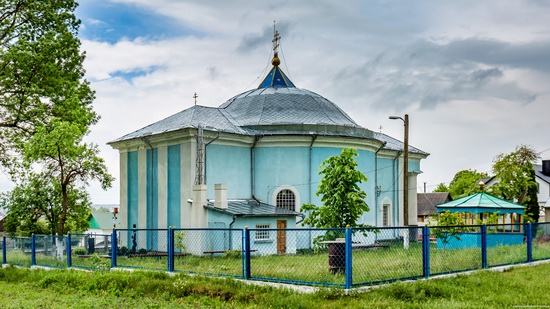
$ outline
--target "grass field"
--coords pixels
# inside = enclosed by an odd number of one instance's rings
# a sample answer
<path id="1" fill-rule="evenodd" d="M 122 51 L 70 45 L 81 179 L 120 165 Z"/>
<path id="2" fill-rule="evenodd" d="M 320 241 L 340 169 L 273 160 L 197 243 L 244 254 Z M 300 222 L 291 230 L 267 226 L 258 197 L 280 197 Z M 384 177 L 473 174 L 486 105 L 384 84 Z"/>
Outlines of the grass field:
<path id="1" fill-rule="evenodd" d="M 422 249 L 420 243 L 412 243 L 407 251 L 397 244 L 384 248 L 373 250 L 361 250 L 353 252 L 353 285 L 365 285 L 398 279 L 419 277 L 423 276 L 422 261 Z M 343 286 L 346 278 L 340 273 L 333 274 L 329 269 L 327 252 L 315 253 L 311 252 L 306 254 L 270 255 L 253 255 L 251 259 L 251 275 L 253 279 L 261 279 L 308 283 L 317 283 L 323 285 Z M 188 255 L 175 257 L 175 272 L 195 273 L 236 277 L 242 277 L 242 260 L 239 252 L 231 252 L 227 254 L 212 256 L 196 256 Z M 441 274 L 481 268 L 481 250 L 477 248 L 447 250 L 437 249 L 433 243 L 430 252 L 430 274 Z M 488 266 L 527 262 L 526 245 L 502 246 L 488 248 Z M 117 267 L 137 268 L 147 270 L 167 270 L 167 256 L 151 257 L 131 257 L 121 256 L 117 258 Z M 72 255 L 72 266 L 89 269 L 110 269 L 110 259 L 96 257 L 86 258 Z M 28 267 L 31 263 L 30 254 L 15 250 L 8 250 L 7 263 Z M 63 260 L 41 254 L 36 254 L 36 261 L 38 265 L 62 268 L 67 266 L 66 256 Z M 533 243 L 533 256 L 534 260 L 550 258 L 550 243 Z"/>
<path id="2" fill-rule="evenodd" d="M 302 294 L 283 289 L 250 285 L 236 280 L 182 275 L 171 276 L 160 272 L 86 272 L 63 270 L 48 271 L 8 268 L 0 269 L 0 308 L 7 308 L 320 308 L 512 308 L 516 306 L 539 307 L 550 305 L 550 293 L 544 292 L 550 281 L 550 263 L 536 266 L 513 268 L 503 272 L 481 271 L 475 274 L 458 276 L 454 278 L 423 280 L 410 283 L 397 283 L 375 289 L 365 293 L 352 293 L 346 296 L 339 289 L 322 289 L 312 294 Z"/>

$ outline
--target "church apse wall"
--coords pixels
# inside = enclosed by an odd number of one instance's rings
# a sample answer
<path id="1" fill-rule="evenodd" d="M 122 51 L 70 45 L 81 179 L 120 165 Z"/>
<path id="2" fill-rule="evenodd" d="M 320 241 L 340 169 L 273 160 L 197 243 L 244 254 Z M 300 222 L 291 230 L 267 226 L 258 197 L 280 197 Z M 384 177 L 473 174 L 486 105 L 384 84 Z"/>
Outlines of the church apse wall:
<path id="1" fill-rule="evenodd" d="M 250 175 L 251 171 L 251 154 L 250 147 L 223 145 L 212 143 L 206 147 L 206 182 L 208 185 L 208 198 L 214 198 L 214 188 L 213 184 L 220 183 L 226 184 L 229 199 L 246 199 L 251 198 L 251 179 Z"/>

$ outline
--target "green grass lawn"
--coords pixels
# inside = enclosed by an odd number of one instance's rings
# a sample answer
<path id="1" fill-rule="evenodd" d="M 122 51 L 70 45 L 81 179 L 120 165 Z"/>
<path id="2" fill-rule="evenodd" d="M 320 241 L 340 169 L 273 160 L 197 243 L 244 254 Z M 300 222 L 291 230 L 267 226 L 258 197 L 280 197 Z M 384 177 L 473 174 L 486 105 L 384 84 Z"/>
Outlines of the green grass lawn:
<path id="1" fill-rule="evenodd" d="M 400 243 L 393 243 L 389 247 L 372 250 L 359 250 L 353 252 L 353 285 L 367 285 L 399 279 L 419 277 L 423 276 L 422 261 L 422 247 L 420 242 L 410 243 L 409 249 L 404 249 Z M 333 286 L 342 286 L 346 283 L 344 274 L 330 272 L 327 252 L 299 254 L 273 255 L 252 255 L 250 263 L 252 278 L 279 281 L 310 283 Z M 242 262 L 239 252 L 229 252 L 228 254 L 200 256 L 187 255 L 175 257 L 175 272 L 192 273 L 227 276 L 239 278 L 243 277 Z M 431 244 L 430 253 L 430 274 L 441 274 L 481 268 L 481 248 L 474 248 L 446 250 L 436 248 L 436 244 Z M 491 266 L 526 262 L 526 245 L 501 246 L 488 248 L 488 265 Z M 137 256 L 129 257 L 120 255 L 117 259 L 117 267 L 167 271 L 167 256 Z M 110 269 L 110 259 L 97 257 L 72 255 L 73 267 L 92 269 Z M 32 263 L 30 254 L 15 250 L 9 250 L 7 256 L 8 263 L 28 267 Z M 62 268 L 67 266 L 66 258 L 59 260 L 52 256 L 36 253 L 36 261 L 38 265 Z M 550 243 L 533 243 L 533 260 L 550 258 Z"/>
<path id="2" fill-rule="evenodd" d="M 545 289 L 550 283 L 550 263 L 536 266 L 513 268 L 503 272 L 482 271 L 469 275 L 459 275 L 454 278 L 423 280 L 410 283 L 397 283 L 375 289 L 365 293 L 352 292 L 350 296 L 337 289 L 322 289 L 312 294 L 302 294 L 283 289 L 250 285 L 231 279 L 210 278 L 182 275 L 171 276 L 160 272 L 86 272 L 63 270 L 48 271 L 8 268 L 0 269 L 0 308 L 7 308 L 320 308 L 512 308 L 516 306 L 540 307 L 550 305 L 550 293 L 544 293 Z"/>

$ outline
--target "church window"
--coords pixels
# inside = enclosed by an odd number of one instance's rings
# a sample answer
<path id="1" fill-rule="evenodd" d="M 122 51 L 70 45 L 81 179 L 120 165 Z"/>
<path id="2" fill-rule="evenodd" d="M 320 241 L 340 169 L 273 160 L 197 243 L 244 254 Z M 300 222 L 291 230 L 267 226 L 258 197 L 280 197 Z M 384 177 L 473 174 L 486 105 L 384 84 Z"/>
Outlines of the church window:
<path id="1" fill-rule="evenodd" d="M 293 211 L 295 211 L 296 199 L 294 194 L 291 190 L 287 189 L 283 189 L 277 194 L 276 201 L 276 206 L 285 209 Z"/>
<path id="2" fill-rule="evenodd" d="M 383 205 L 382 218 L 382 226 L 385 227 L 389 226 L 389 209 L 390 205 L 389 204 L 385 204 Z"/>

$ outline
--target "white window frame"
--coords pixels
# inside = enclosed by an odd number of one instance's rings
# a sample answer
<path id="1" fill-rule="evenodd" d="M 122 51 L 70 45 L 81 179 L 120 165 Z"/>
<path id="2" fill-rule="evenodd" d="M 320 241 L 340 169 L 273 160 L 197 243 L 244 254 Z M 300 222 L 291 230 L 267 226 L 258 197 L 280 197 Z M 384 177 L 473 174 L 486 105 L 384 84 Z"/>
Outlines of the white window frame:
<path id="1" fill-rule="evenodd" d="M 272 231 L 266 230 L 261 230 L 264 229 L 270 229 L 272 225 L 268 224 L 256 224 L 255 238 L 254 238 L 256 242 L 268 242 L 273 241 L 272 236 L 271 238 Z"/>
<path id="2" fill-rule="evenodd" d="M 300 212 L 300 205 L 301 207 L 300 196 L 299 192 L 295 187 L 288 185 L 281 185 L 274 190 L 271 201 L 271 205 L 276 206 L 277 206 L 277 195 L 283 190 L 289 190 L 294 194 L 295 200 L 295 207 L 294 211 L 296 212 Z"/>
<path id="3" fill-rule="evenodd" d="M 388 205 L 387 220 L 387 227 L 391 227 L 394 226 L 393 223 L 393 204 L 392 199 L 388 198 L 390 197 L 385 196 L 380 203 L 380 209 L 379 207 L 380 217 L 380 221 L 376 224 L 380 224 L 380 226 L 385 226 L 383 225 L 384 207 L 386 205 Z"/>

